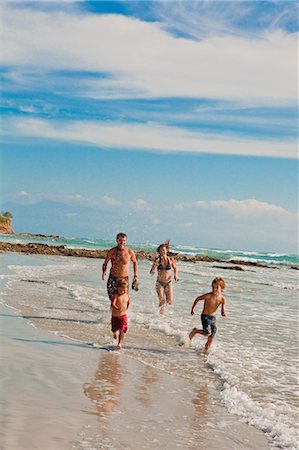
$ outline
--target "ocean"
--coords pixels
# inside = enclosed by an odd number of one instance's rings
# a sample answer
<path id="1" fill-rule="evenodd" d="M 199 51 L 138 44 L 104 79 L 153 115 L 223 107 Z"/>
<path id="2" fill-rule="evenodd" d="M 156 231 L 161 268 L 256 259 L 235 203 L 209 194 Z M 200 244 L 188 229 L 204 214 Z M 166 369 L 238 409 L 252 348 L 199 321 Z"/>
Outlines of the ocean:
<path id="1" fill-rule="evenodd" d="M 171 245 L 171 251 L 186 254 L 192 256 L 207 256 L 215 259 L 219 259 L 227 262 L 234 260 L 270 265 L 289 266 L 294 266 L 299 268 L 299 258 L 298 254 L 293 254 L 274 252 L 262 252 L 243 250 L 204 248 L 196 246 Z M 68 248 L 94 249 L 99 250 L 107 249 L 116 245 L 115 241 L 96 239 L 68 237 L 50 237 L 46 238 L 33 236 L 12 236 L 0 234 L 0 241 L 25 244 L 30 242 L 37 243 L 42 243 L 50 245 L 64 245 Z M 129 246 L 134 250 L 155 251 L 160 242 L 156 243 L 144 242 L 146 243 L 139 243 L 129 242 Z"/>
<path id="2" fill-rule="evenodd" d="M 232 415 L 264 432 L 271 448 L 298 449 L 298 271 L 291 268 L 298 265 L 298 255 L 229 250 L 207 249 L 192 247 L 174 246 L 171 250 L 194 255 L 206 255 L 226 261 L 217 264 L 217 269 L 212 263 L 200 262 L 178 262 L 179 281 L 174 284 L 174 304 L 167 308 L 165 317 L 158 314 L 158 302 L 155 290 L 155 277 L 149 275 L 151 263 L 147 261 L 139 261 L 139 292 L 131 291 L 131 305 L 128 311 L 129 324 L 122 355 L 181 379 L 186 380 L 195 386 L 201 385 L 201 394 L 206 391 L 207 404 L 201 399 L 203 411 L 218 407 L 224 407 L 228 415 Z M 82 258 L 12 254 L 6 254 L 1 256 L 4 269 L 1 276 L 2 302 L 18 309 L 34 306 L 43 310 L 43 317 L 48 319 L 48 328 L 53 333 L 83 342 L 96 342 L 102 349 L 112 345 L 110 327 L 110 313 L 106 290 L 106 283 L 101 280 L 101 260 Z M 203 352 L 205 337 L 196 336 L 189 347 L 187 336 L 193 327 L 200 327 L 201 303 L 197 305 L 196 314 L 191 317 L 190 312 L 193 301 L 200 294 L 210 291 L 212 279 L 217 276 L 223 276 L 226 282 L 227 318 L 217 315 L 217 333 L 213 347 L 207 356 Z M 14 242 L 38 242 L 82 248 L 110 248 L 114 242 L 71 239 L 34 239 L 30 237 L 1 237 L 0 240 Z M 232 259 L 256 262 L 274 267 L 244 266 L 244 271 L 226 270 Z M 130 244 L 133 249 L 153 250 L 156 244 Z M 81 319 L 73 320 L 74 311 L 79 309 Z M 62 313 L 66 325 L 57 322 Z M 87 328 L 89 322 L 92 334 Z"/>

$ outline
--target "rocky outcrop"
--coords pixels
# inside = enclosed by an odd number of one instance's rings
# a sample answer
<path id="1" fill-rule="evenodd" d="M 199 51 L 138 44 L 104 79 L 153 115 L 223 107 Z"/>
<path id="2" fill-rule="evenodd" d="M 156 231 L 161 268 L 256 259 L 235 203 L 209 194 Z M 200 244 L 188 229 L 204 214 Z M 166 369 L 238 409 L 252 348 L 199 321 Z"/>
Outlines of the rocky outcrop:
<path id="1" fill-rule="evenodd" d="M 245 271 L 245 269 L 237 265 L 233 266 L 222 266 L 214 265 L 212 267 L 214 268 L 218 268 L 228 270 Z"/>
<path id="2" fill-rule="evenodd" d="M 40 234 L 24 233 L 14 233 L 18 236 L 33 237 L 46 238 L 50 238 L 59 239 L 60 236 L 58 235 L 48 235 Z"/>
<path id="3" fill-rule="evenodd" d="M 29 254 L 54 255 L 61 256 L 68 256 L 105 259 L 108 250 L 100 250 L 80 249 L 68 248 L 62 244 L 58 246 L 39 243 L 20 244 L 16 243 L 0 242 L 0 252 L 17 252 Z M 227 264 L 229 262 L 226 261 L 205 256 L 192 256 L 184 254 L 173 254 L 175 260 L 193 263 L 198 262 L 219 263 L 223 263 Z M 230 266 L 212 266 L 223 269 L 242 271 L 246 270 L 239 266 L 251 266 L 267 268 L 278 268 L 276 267 L 252 262 L 236 260 L 229 261 Z M 138 260 L 146 260 L 153 261 L 157 256 L 156 252 L 137 251 L 136 256 Z M 297 266 L 291 266 L 292 269 L 297 269 Z"/>
<path id="4" fill-rule="evenodd" d="M 4 219 L 0 221 L 0 234 L 4 234 L 13 235 L 14 233 L 11 227 L 11 220 L 9 219 L 4 220 Z"/>

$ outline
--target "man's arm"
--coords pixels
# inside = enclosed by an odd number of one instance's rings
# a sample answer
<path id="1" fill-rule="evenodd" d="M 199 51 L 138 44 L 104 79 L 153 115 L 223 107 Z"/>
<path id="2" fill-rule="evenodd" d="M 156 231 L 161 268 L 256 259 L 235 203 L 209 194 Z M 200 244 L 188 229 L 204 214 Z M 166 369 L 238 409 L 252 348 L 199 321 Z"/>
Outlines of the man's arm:
<path id="1" fill-rule="evenodd" d="M 107 252 L 106 257 L 102 266 L 102 280 L 104 280 L 106 275 L 106 271 L 108 263 L 110 260 L 112 255 L 112 251 L 111 249 Z"/>
<path id="2" fill-rule="evenodd" d="M 131 258 L 133 264 L 134 278 L 137 278 L 138 274 L 138 264 L 136 256 L 133 250 L 130 250 Z"/>
<path id="3" fill-rule="evenodd" d="M 225 307 L 226 307 L 226 298 L 224 297 L 222 297 L 221 311 L 221 315 L 224 317 L 228 316 L 227 315 Z"/>

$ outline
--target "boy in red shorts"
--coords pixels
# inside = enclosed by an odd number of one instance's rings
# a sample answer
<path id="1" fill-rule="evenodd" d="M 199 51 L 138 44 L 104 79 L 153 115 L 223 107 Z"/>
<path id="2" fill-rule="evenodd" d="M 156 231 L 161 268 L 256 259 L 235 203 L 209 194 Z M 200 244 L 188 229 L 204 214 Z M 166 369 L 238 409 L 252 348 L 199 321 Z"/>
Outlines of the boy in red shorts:
<path id="1" fill-rule="evenodd" d="M 118 338 L 118 342 L 117 349 L 121 349 L 124 340 L 124 336 L 127 330 L 127 319 L 126 312 L 130 304 L 130 297 L 128 293 L 128 282 L 124 279 L 118 279 L 117 282 L 117 293 L 113 295 L 111 302 L 112 312 L 111 325 L 114 339 Z"/>

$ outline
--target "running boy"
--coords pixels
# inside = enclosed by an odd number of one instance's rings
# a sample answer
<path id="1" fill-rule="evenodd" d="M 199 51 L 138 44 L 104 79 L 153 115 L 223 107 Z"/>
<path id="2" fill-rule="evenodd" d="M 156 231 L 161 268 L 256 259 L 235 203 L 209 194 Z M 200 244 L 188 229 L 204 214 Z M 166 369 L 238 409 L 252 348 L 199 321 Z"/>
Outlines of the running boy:
<path id="1" fill-rule="evenodd" d="M 112 298 L 111 302 L 112 312 L 111 325 L 114 339 L 118 338 L 118 342 L 117 349 L 121 349 L 124 340 L 124 336 L 127 330 L 127 320 L 126 311 L 130 304 L 130 297 L 128 293 L 128 282 L 124 279 L 117 279 L 117 291 Z"/>
<path id="2" fill-rule="evenodd" d="M 226 301 L 225 297 L 222 295 L 222 291 L 225 287 L 225 283 L 224 278 L 218 277 L 213 280 L 212 285 L 212 292 L 207 293 L 197 297 L 194 301 L 191 311 L 191 315 L 194 315 L 194 309 L 196 305 L 199 301 L 204 300 L 203 310 L 201 316 L 202 325 L 203 329 L 201 330 L 195 328 L 190 332 L 189 336 L 190 340 L 198 333 L 208 337 L 207 341 L 205 345 L 205 351 L 208 350 L 212 343 L 217 330 L 216 323 L 216 319 L 215 315 L 218 308 L 221 304 L 221 315 L 226 318 L 226 310 L 225 312 Z"/>

